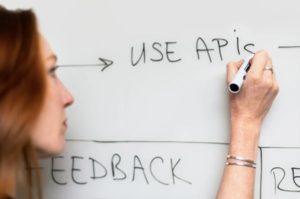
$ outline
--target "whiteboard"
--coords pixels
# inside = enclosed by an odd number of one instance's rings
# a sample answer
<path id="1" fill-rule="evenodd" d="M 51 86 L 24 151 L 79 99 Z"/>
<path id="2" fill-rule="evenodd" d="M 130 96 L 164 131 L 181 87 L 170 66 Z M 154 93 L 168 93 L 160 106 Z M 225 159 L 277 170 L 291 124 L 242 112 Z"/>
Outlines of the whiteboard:
<path id="1" fill-rule="evenodd" d="M 255 198 L 296 198 L 300 197 L 299 166 L 300 132 L 299 119 L 300 114 L 298 86 L 300 82 L 299 56 L 300 48 L 299 4 L 297 0 L 278 1 L 264 0 L 242 1 L 190 0 L 186 1 L 158 0 L 146 1 L 142 0 L 62 1 L 39 0 L 17 1 L 5 0 L 1 3 L 9 8 L 33 8 L 38 15 L 41 31 L 49 41 L 59 58 L 59 76 L 75 97 L 75 104 L 68 110 L 69 128 L 66 138 L 66 150 L 61 156 L 42 160 L 45 198 L 99 198 L 113 199 L 126 198 L 134 199 L 141 198 L 214 198 L 220 181 L 227 151 L 229 129 L 227 91 L 225 78 L 227 62 L 245 57 L 260 49 L 267 49 L 272 57 L 277 78 L 280 85 L 280 93 L 266 119 L 262 130 L 258 163 Z"/>

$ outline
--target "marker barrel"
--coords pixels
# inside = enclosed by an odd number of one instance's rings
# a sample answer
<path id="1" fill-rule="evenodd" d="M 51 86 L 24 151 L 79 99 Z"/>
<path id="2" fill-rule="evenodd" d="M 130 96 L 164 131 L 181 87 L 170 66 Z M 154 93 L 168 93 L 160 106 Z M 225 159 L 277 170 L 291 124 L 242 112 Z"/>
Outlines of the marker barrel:
<path id="1" fill-rule="evenodd" d="M 242 86 L 245 79 L 245 77 L 247 73 L 251 66 L 249 62 L 251 58 L 250 58 L 246 60 L 245 60 L 232 81 L 229 83 L 228 88 L 231 93 L 238 93 L 240 90 Z"/>

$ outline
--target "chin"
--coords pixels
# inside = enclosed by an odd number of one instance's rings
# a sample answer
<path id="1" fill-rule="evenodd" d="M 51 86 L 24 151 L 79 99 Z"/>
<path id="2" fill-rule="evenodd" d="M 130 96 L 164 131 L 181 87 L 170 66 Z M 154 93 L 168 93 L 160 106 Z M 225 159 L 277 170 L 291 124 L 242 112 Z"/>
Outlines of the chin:
<path id="1" fill-rule="evenodd" d="M 39 147 L 37 150 L 41 158 L 42 157 L 48 157 L 55 156 L 61 154 L 64 150 L 65 141 L 64 140 L 59 143 L 58 143 L 51 145 L 48 144 L 47 146 Z"/>

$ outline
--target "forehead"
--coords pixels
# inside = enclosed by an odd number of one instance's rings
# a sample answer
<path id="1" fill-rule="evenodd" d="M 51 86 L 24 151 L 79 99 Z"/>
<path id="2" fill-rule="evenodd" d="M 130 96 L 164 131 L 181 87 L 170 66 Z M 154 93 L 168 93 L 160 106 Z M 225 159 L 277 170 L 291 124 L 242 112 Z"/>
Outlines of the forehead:
<path id="1" fill-rule="evenodd" d="M 40 40 L 41 48 L 43 59 L 48 60 L 52 60 L 56 61 L 57 59 L 57 58 L 52 49 L 49 43 L 46 38 L 42 35 L 40 33 Z"/>

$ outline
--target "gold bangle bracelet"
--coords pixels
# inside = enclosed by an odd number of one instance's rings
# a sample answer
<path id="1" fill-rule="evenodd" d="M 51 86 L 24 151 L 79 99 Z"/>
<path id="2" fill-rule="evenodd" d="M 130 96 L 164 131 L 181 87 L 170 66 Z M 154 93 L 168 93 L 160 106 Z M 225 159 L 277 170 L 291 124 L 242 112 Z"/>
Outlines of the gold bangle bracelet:
<path id="1" fill-rule="evenodd" d="M 240 161 L 252 164 L 256 165 L 256 162 L 252 160 L 243 158 L 244 157 L 229 155 L 227 155 L 227 159 L 231 159 Z"/>
<path id="2" fill-rule="evenodd" d="M 257 165 L 249 163 L 237 162 L 226 162 L 226 165 L 229 166 L 241 166 L 253 168 L 254 168 L 255 170 L 256 166 Z"/>

